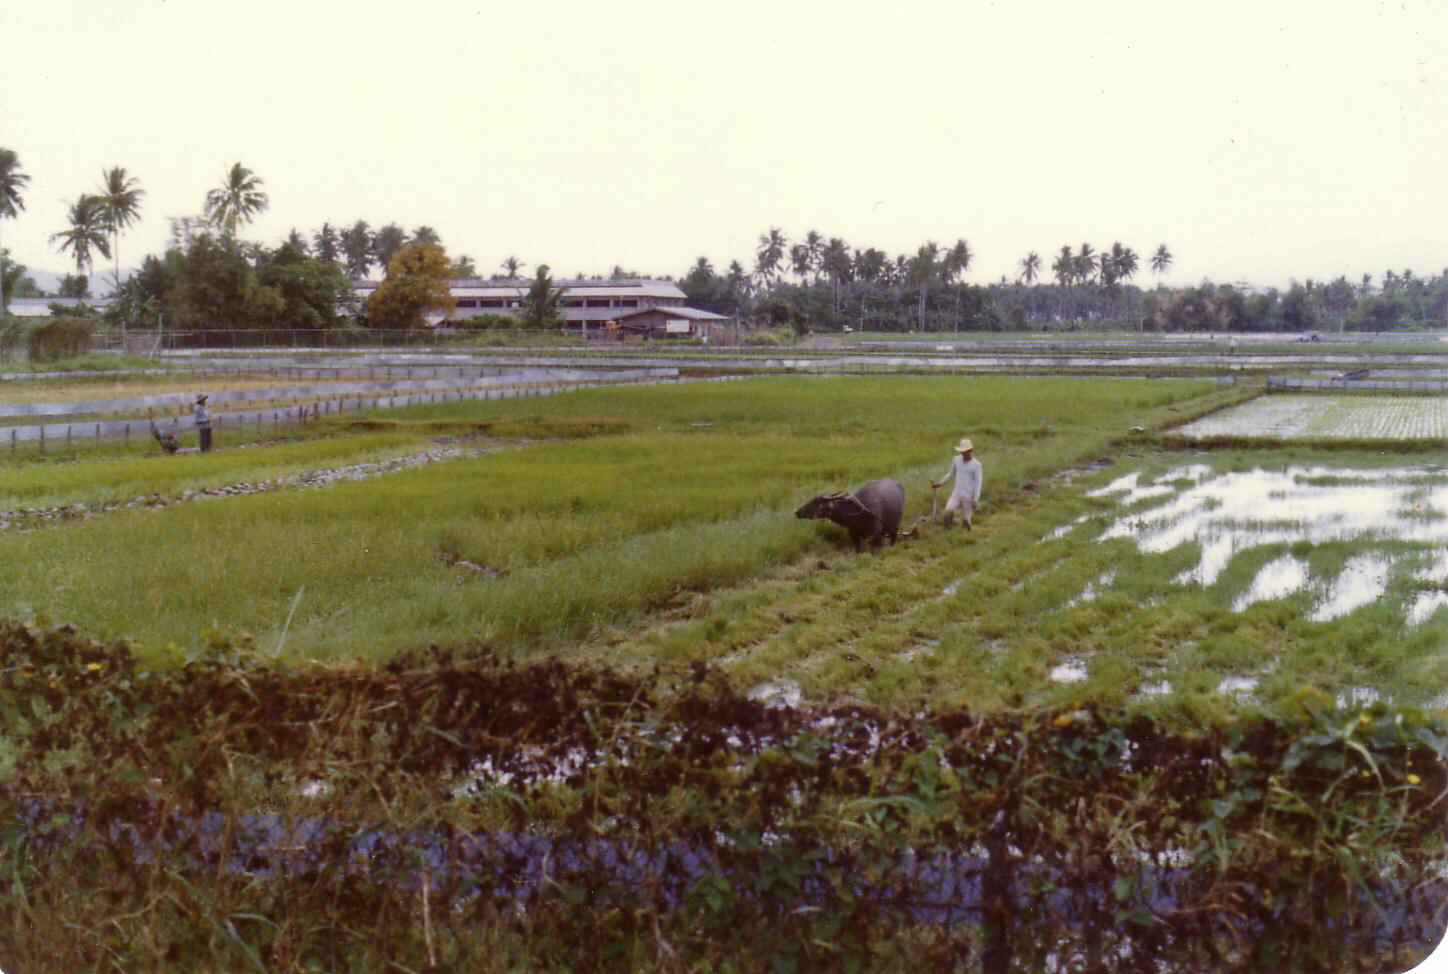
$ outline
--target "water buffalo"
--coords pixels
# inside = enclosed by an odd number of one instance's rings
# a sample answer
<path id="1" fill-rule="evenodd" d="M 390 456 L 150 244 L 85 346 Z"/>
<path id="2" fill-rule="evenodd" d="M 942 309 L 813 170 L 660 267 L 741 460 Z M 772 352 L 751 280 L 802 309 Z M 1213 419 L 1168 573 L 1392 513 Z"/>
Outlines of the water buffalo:
<path id="1" fill-rule="evenodd" d="M 841 492 L 817 496 L 799 508 L 795 513 L 798 519 L 827 519 L 846 528 L 857 551 L 861 550 L 862 542 L 868 538 L 872 550 L 878 549 L 887 534 L 893 545 L 897 540 L 905 502 L 904 488 L 892 479 L 884 478 L 864 483 L 852 494 Z"/>

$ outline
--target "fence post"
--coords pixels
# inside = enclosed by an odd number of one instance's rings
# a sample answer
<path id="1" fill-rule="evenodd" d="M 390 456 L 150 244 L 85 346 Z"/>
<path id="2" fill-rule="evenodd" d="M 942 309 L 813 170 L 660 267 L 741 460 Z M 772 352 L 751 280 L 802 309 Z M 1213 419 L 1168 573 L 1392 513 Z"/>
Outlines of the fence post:
<path id="1" fill-rule="evenodd" d="M 41 425 L 39 429 L 39 451 L 42 456 L 45 452 L 45 426 Z"/>

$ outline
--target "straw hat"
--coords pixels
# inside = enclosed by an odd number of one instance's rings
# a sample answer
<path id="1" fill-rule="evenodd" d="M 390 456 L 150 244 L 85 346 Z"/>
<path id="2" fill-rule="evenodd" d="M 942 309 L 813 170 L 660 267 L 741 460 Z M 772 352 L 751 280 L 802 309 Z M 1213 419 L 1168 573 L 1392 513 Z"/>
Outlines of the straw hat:
<path id="1" fill-rule="evenodd" d="M 196 404 L 202 404 L 208 400 L 208 396 L 205 394 L 201 394 L 196 397 Z"/>
<path id="2" fill-rule="evenodd" d="M 956 452 L 963 453 L 968 452 L 973 450 L 973 442 L 968 438 L 962 438 L 955 448 Z"/>

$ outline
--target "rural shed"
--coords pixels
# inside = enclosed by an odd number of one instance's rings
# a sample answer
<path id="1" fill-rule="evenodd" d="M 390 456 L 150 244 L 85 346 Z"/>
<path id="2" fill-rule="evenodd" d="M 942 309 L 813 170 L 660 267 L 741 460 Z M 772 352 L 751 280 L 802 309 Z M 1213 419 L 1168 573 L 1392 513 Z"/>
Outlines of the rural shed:
<path id="1" fill-rule="evenodd" d="M 711 312 L 680 306 L 641 309 L 618 317 L 619 329 L 626 334 L 639 335 L 646 338 L 677 337 L 698 337 L 707 341 L 711 331 L 733 321 L 729 317 Z"/>

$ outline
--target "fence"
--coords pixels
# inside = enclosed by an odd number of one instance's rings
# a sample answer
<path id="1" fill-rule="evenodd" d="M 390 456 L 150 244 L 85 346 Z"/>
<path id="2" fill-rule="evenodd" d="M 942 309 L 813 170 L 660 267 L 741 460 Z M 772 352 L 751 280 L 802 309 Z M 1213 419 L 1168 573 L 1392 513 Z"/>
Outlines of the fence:
<path id="1" fill-rule="evenodd" d="M 248 411 L 218 412 L 213 415 L 213 425 L 218 441 L 225 430 L 232 430 L 239 434 L 273 432 L 293 429 L 322 417 L 363 411 L 452 402 L 497 400 L 549 395 L 592 387 L 689 382 L 718 382 L 741 378 L 737 376 L 682 378 L 675 372 L 663 376 L 652 370 L 634 374 L 614 375 L 594 379 L 576 378 L 563 381 L 533 382 L 483 388 L 427 390 L 419 392 L 348 394 L 334 397 L 306 396 L 312 401 Z M 80 423 L 33 424 L 0 428 L 0 445 L 8 441 L 11 456 L 18 455 L 22 445 L 35 447 L 41 456 L 57 449 L 71 450 L 84 443 L 99 444 L 103 439 L 120 438 L 129 446 L 134 435 L 144 441 L 150 437 L 151 420 L 132 418 Z M 177 416 L 163 417 L 156 427 L 177 436 L 191 427 Z"/>
<path id="2" fill-rule="evenodd" d="M 1370 391 L 1439 393 L 1448 393 L 1448 379 L 1371 379 L 1363 377 L 1366 370 L 1354 370 L 1335 377 L 1315 378 L 1268 375 L 1268 389 L 1301 390 Z"/>

